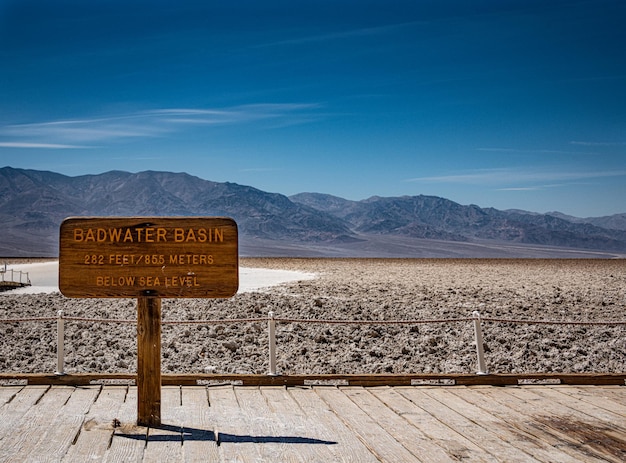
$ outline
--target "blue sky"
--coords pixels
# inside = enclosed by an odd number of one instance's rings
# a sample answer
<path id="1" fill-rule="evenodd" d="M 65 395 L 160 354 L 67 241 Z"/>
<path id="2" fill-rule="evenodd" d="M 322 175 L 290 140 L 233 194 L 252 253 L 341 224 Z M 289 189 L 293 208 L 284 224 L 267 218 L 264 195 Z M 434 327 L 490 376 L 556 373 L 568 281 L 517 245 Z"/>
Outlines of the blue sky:
<path id="1" fill-rule="evenodd" d="M 450 0 L 428 1 L 196 1 L 0 1 L 0 166 L 50 170 L 73 176 L 116 170 L 159 170 L 189 173 L 208 180 L 234 182 L 288 195 L 306 191 L 328 193 L 357 201 L 371 196 L 436 195 L 464 204 L 539 212 L 558 211 L 582 217 L 626 213 L 626 3 L 619 1 Z"/>

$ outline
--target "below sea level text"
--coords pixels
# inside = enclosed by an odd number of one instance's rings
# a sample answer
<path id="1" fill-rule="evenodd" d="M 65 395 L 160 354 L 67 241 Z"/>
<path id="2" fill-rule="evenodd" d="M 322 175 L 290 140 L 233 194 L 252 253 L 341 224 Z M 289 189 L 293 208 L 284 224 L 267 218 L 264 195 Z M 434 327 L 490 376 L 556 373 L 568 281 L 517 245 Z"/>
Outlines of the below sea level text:
<path id="1" fill-rule="evenodd" d="M 151 287 L 200 287 L 196 275 L 184 275 L 182 276 L 174 276 L 170 277 L 158 276 L 100 276 L 96 277 L 96 286 L 103 287 Z"/>

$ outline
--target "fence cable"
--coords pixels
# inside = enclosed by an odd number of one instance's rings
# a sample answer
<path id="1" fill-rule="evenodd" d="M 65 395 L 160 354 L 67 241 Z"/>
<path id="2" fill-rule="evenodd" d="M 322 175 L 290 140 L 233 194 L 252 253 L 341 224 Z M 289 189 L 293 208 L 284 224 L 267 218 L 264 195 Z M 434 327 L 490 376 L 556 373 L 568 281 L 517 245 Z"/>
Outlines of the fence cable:
<path id="1" fill-rule="evenodd" d="M 161 325 L 208 325 L 250 323 L 265 323 L 272 319 L 276 322 L 285 323 L 307 324 L 346 325 L 407 325 L 453 323 L 474 321 L 474 317 L 467 317 L 440 319 L 402 320 L 361 320 L 339 319 L 313 319 L 256 317 L 254 318 L 220 319 L 190 320 L 163 320 Z M 481 317 L 481 321 L 495 323 L 537 325 L 563 325 L 586 326 L 626 326 L 626 321 L 615 320 L 595 321 L 545 320 L 513 319 L 509 318 Z M 60 317 L 68 321 L 75 321 L 97 323 L 137 324 L 137 319 L 107 319 L 67 316 Z M 0 319 L 0 324 L 43 321 L 44 322 L 56 321 L 59 317 L 23 317 L 17 318 Z"/>

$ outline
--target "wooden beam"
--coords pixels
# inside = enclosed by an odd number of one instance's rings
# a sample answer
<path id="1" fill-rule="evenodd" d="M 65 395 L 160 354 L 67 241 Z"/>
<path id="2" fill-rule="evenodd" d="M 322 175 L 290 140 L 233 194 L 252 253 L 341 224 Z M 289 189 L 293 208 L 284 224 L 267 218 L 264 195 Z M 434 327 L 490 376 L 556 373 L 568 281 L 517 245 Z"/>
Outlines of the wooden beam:
<path id="1" fill-rule="evenodd" d="M 449 386 L 460 385 L 517 385 L 556 384 L 579 385 L 626 385 L 626 373 L 536 373 L 514 374 L 494 374 L 484 375 L 455 373 L 455 374 L 322 374 L 311 375 L 305 374 L 271 376 L 262 374 L 161 374 L 161 385 L 181 385 L 185 386 L 216 383 L 231 383 L 256 386 L 270 386 L 275 385 L 288 386 L 324 384 L 335 385 L 354 385 L 365 386 L 434 385 Z M 0 373 L 0 381 L 25 381 L 30 385 L 51 384 L 74 385 L 86 385 L 105 382 L 114 383 L 119 382 L 132 383 L 137 381 L 137 375 L 130 373 L 78 373 L 61 375 L 28 373 Z"/>

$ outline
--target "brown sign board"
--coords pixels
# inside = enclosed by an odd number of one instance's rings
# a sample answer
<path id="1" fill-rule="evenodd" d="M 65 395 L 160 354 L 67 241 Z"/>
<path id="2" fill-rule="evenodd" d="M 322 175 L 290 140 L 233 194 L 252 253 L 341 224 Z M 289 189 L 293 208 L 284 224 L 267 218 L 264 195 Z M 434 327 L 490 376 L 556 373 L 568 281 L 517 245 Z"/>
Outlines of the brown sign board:
<path id="1" fill-rule="evenodd" d="M 60 228 L 59 285 L 61 293 L 68 297 L 107 297 L 218 298 L 232 297 L 238 290 L 238 232 L 236 223 L 231 218 L 215 217 L 76 217 L 64 220 Z"/>

